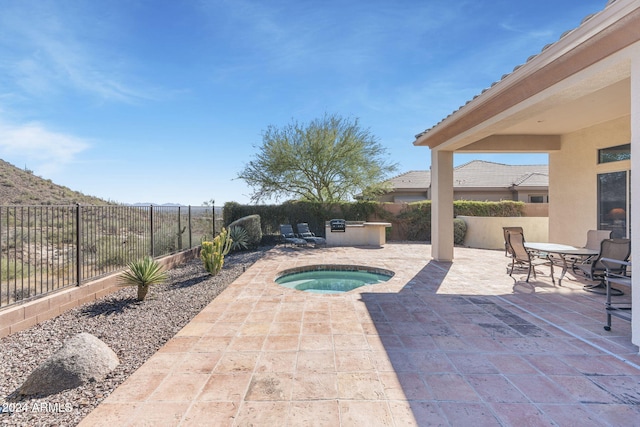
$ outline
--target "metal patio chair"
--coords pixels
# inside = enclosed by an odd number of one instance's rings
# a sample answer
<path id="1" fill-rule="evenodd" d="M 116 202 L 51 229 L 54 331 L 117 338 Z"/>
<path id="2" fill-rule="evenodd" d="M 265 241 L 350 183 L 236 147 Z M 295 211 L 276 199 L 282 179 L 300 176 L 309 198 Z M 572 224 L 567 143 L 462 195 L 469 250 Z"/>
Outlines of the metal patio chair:
<path id="1" fill-rule="evenodd" d="M 583 248 L 599 251 L 600 247 L 602 241 L 611 237 L 611 230 L 588 230 L 587 235 L 587 240 Z M 568 262 L 571 262 L 572 271 L 577 263 L 583 264 L 592 261 L 596 256 L 575 256 L 567 259 Z"/>
<path id="2" fill-rule="evenodd" d="M 628 261 L 631 253 L 631 241 L 628 239 L 617 239 L 604 239 L 600 244 L 600 252 L 595 258 L 574 266 L 574 272 L 579 273 L 589 280 L 597 282 L 598 283 L 585 285 L 583 288 L 587 291 L 602 294 L 606 294 L 606 286 L 605 282 L 607 269 L 601 260 L 604 258 L 621 261 Z M 617 271 L 610 269 L 610 273 L 619 274 L 624 275 L 626 268 L 622 263 Z M 616 288 L 611 288 L 611 295 L 623 295 L 622 291 Z"/>
<path id="3" fill-rule="evenodd" d="M 516 265 L 527 269 L 527 275 L 526 282 L 528 282 L 532 273 L 535 280 L 537 279 L 536 274 L 535 267 L 541 265 L 546 265 L 550 267 L 552 280 L 555 284 L 553 273 L 553 263 L 549 261 L 547 257 L 540 257 L 536 252 L 528 250 L 524 245 L 524 237 L 523 233 L 512 230 L 506 232 L 508 246 L 510 249 L 512 258 L 510 274 L 511 278 Z"/>
<path id="4" fill-rule="evenodd" d="M 613 302 L 611 298 L 613 295 L 611 291 L 616 288 L 611 287 L 612 284 L 623 285 L 631 288 L 632 284 L 631 277 L 631 262 L 627 261 L 615 260 L 607 258 L 602 258 L 600 260 L 607 270 L 605 274 L 606 292 L 605 310 L 607 315 L 607 324 L 603 327 L 607 331 L 611 331 L 611 321 L 613 316 L 629 321 L 632 321 L 632 306 L 630 300 Z M 625 273 L 620 273 L 622 269 Z"/>
<path id="5" fill-rule="evenodd" d="M 517 232 L 521 234 L 524 234 L 523 229 L 522 227 L 517 226 L 514 226 L 510 227 L 503 227 L 503 231 L 505 248 L 505 256 L 507 257 L 511 257 L 512 255 L 512 251 L 509 244 L 508 239 L 508 232 Z"/>

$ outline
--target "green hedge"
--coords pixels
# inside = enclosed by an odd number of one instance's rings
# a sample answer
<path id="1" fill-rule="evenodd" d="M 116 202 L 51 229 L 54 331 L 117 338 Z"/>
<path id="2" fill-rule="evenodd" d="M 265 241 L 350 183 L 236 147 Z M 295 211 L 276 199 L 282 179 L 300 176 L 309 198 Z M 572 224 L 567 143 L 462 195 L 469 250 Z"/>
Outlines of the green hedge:
<path id="1" fill-rule="evenodd" d="M 325 236 L 325 222 L 333 218 L 341 218 L 351 221 L 365 221 L 374 218 L 390 222 L 396 227 L 400 227 L 407 240 L 420 241 L 431 241 L 431 201 L 422 201 L 408 204 L 398 215 L 394 215 L 385 210 L 382 203 L 376 202 L 358 202 L 334 204 L 329 206 L 312 202 L 288 202 L 278 205 L 244 205 L 234 202 L 229 202 L 224 205 L 223 214 L 225 228 L 234 221 L 243 217 L 256 214 L 260 216 L 263 238 L 263 242 L 274 241 L 279 235 L 279 224 L 290 224 L 295 228 L 296 224 L 303 222 L 308 223 L 311 230 L 318 236 Z M 494 202 L 488 202 L 457 200 L 454 204 L 454 216 L 481 216 L 504 217 L 523 216 L 525 203 L 521 202 L 510 201 Z"/>
<path id="2" fill-rule="evenodd" d="M 484 201 L 486 202 L 476 201 L 456 200 L 454 203 L 454 216 L 474 216 L 497 217 L 519 217 L 524 215 L 524 210 L 525 206 L 524 202 L 510 201 L 492 202 Z"/>
<path id="3" fill-rule="evenodd" d="M 296 224 L 305 222 L 309 224 L 310 230 L 318 236 L 325 236 L 325 222 L 333 218 L 342 218 L 352 221 L 365 221 L 375 215 L 390 220 L 394 217 L 384 210 L 378 202 L 368 202 L 343 203 L 330 205 L 312 202 L 286 202 L 280 205 L 244 205 L 234 202 L 229 202 L 224 205 L 223 212 L 223 219 L 225 227 L 234 221 L 243 217 L 256 214 L 260 216 L 263 237 L 263 241 L 269 241 L 280 235 L 279 228 L 280 224 L 291 224 L 295 230 Z"/>

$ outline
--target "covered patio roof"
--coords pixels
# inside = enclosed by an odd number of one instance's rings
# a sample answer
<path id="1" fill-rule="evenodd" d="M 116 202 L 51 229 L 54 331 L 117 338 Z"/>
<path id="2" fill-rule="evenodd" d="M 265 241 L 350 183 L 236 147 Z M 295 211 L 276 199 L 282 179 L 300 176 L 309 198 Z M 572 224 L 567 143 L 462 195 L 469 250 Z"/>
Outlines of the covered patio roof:
<path id="1" fill-rule="evenodd" d="M 454 151 L 475 152 L 547 152 L 560 149 L 560 135 L 568 133 L 630 114 L 630 85 L 631 63 L 627 54 L 617 54 L 640 40 L 640 12 L 637 2 L 620 0 L 610 2 L 604 10 L 585 19 L 579 27 L 566 33 L 556 42 L 545 47 L 539 54 L 531 56 L 525 64 L 521 65 L 436 125 L 417 135 L 413 145 Z"/>

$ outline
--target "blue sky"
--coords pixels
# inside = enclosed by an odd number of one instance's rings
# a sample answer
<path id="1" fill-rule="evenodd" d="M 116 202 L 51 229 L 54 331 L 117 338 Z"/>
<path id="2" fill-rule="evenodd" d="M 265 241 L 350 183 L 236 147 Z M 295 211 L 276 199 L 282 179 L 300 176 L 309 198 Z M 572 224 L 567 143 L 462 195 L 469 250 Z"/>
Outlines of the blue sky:
<path id="1" fill-rule="evenodd" d="M 329 113 L 356 119 L 386 146 L 391 160 L 399 164 L 398 173 L 430 168 L 429 148 L 412 146 L 415 134 L 429 128 L 547 45 L 558 40 L 563 32 L 577 27 L 585 16 L 603 10 L 607 0 L 480 0 L 455 2 L 436 0 L 329 0 L 320 2 L 300 0 L 133 0 L 85 1 L 0 0 L 0 158 L 18 167 L 33 170 L 35 174 L 83 193 L 122 203 L 150 202 L 199 205 L 214 198 L 217 206 L 229 201 L 247 203 L 252 190 L 236 177 L 262 143 L 262 133 L 269 125 L 283 126 L 294 120 L 305 123 Z M 455 165 L 477 158 L 504 163 L 547 163 L 547 155 L 512 156 L 455 155 Z"/>

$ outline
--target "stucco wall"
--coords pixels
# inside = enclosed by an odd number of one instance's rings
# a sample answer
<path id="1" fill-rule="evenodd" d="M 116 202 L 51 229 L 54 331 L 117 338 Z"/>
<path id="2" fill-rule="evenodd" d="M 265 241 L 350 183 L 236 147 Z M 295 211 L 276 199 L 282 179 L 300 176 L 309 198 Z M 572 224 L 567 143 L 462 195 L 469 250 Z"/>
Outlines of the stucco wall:
<path id="1" fill-rule="evenodd" d="M 597 149 L 630 143 L 629 116 L 623 118 L 593 126 L 562 137 L 562 150 L 549 154 L 549 231 L 550 241 L 580 246 L 584 244 L 588 230 L 598 228 L 597 209 L 597 177 L 598 173 L 626 170 L 630 167 L 630 162 L 626 161 L 597 165 Z"/>
<path id="2" fill-rule="evenodd" d="M 491 249 L 499 249 L 504 250 L 504 236 L 502 227 L 522 226 L 526 241 L 534 242 L 548 242 L 548 236 L 549 222 L 548 218 L 542 217 L 481 217 L 459 216 L 457 218 L 464 220 L 467 226 L 464 245 L 472 248 Z"/>

